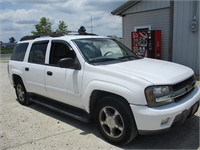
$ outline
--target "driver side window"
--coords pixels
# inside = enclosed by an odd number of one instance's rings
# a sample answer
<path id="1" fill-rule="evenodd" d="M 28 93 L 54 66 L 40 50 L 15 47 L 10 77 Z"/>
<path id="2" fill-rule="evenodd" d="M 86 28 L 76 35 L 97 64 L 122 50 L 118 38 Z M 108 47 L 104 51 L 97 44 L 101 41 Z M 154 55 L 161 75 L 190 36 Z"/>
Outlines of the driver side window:
<path id="1" fill-rule="evenodd" d="M 52 41 L 50 52 L 50 57 L 49 64 L 51 65 L 58 66 L 59 59 L 60 60 L 64 58 L 70 58 L 74 59 L 75 58 L 75 54 L 73 50 L 69 46 L 66 42 L 62 41 Z"/>

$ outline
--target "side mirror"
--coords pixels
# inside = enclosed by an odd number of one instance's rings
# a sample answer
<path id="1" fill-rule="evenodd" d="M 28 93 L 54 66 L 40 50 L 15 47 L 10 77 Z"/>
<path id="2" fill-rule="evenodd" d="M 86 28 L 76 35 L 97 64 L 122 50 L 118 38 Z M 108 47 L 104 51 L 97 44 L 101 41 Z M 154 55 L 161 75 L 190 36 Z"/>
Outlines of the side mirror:
<path id="1" fill-rule="evenodd" d="M 77 63 L 74 59 L 70 58 L 64 58 L 60 60 L 59 59 L 58 65 L 62 68 L 66 68 L 80 70 L 81 68 L 80 64 L 79 64 L 77 60 Z"/>

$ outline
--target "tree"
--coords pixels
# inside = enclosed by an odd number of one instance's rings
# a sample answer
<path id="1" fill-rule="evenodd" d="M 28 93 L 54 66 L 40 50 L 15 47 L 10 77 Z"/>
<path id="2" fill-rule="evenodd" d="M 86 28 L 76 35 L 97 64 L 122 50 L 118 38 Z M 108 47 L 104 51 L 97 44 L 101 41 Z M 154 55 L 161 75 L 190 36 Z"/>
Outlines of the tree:
<path id="1" fill-rule="evenodd" d="M 61 33 L 67 35 L 69 32 L 67 28 L 69 27 L 64 23 L 66 22 L 62 21 L 59 21 L 58 28 L 56 31 L 56 33 Z"/>
<path id="2" fill-rule="evenodd" d="M 9 43 L 13 43 L 17 40 L 13 37 L 9 38 Z"/>
<path id="3" fill-rule="evenodd" d="M 52 32 L 52 24 L 48 18 L 42 17 L 41 19 L 40 17 L 40 22 L 37 24 L 35 26 L 36 31 L 32 31 L 32 34 L 35 35 L 47 34 Z"/>

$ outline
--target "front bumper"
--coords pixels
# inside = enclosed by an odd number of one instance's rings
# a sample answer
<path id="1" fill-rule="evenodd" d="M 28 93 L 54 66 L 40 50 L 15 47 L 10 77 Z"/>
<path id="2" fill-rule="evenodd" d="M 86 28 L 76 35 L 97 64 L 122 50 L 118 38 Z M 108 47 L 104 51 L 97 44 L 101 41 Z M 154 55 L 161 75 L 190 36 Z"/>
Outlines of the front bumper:
<path id="1" fill-rule="evenodd" d="M 185 96 L 183 98 L 181 101 L 162 106 L 158 107 L 153 107 L 134 105 L 130 105 L 134 116 L 137 127 L 139 132 L 154 132 L 168 129 L 173 126 L 178 122 L 184 122 L 186 118 L 190 116 L 196 112 L 194 111 L 197 111 L 200 98 L 200 88 L 196 85 L 192 92 Z"/>

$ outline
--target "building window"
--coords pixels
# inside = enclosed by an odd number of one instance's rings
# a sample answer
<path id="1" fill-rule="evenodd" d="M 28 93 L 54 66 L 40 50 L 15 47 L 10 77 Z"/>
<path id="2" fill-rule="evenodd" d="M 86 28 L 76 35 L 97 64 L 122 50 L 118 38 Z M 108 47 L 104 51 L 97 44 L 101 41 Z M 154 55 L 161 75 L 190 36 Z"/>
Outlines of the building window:
<path id="1" fill-rule="evenodd" d="M 134 31 L 146 31 L 151 30 L 151 25 L 147 26 L 136 26 L 134 29 Z"/>

